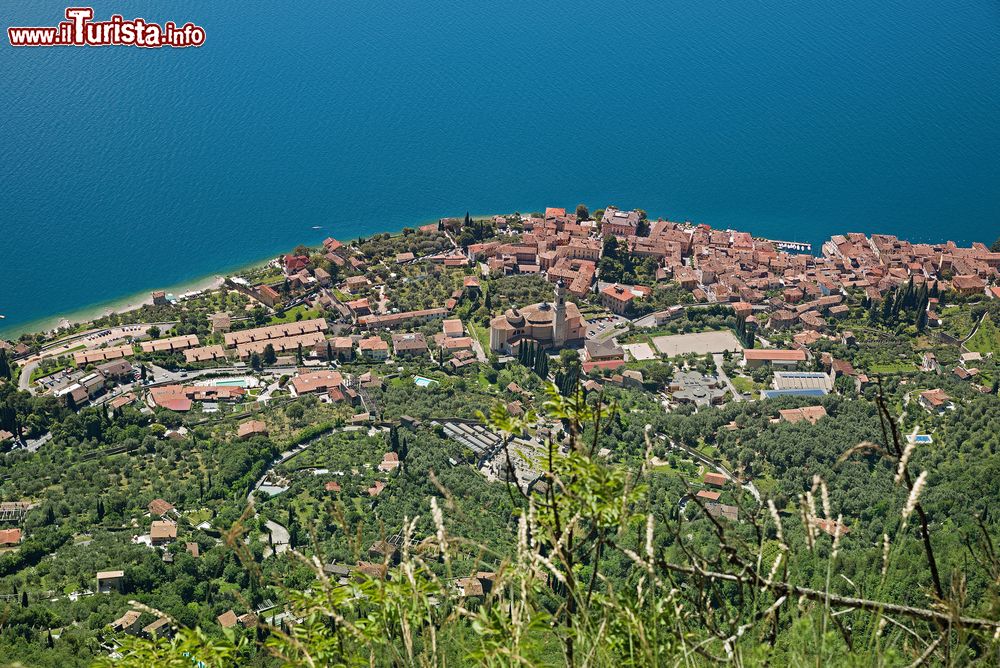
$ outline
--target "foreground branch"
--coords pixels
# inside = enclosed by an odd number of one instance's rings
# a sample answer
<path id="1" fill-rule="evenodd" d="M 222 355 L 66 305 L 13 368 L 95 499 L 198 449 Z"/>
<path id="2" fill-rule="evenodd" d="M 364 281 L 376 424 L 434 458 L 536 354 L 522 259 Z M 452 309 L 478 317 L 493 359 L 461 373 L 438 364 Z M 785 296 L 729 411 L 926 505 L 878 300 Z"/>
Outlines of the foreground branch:
<path id="1" fill-rule="evenodd" d="M 953 626 L 994 631 L 1000 629 L 1000 621 L 969 617 L 953 616 L 933 610 L 852 597 L 846 597 L 814 589 L 801 587 L 778 581 L 769 583 L 758 577 L 748 577 L 727 573 L 708 571 L 688 566 L 659 561 L 661 567 L 671 571 L 691 575 L 740 583 L 755 584 L 768 589 L 777 594 L 807 599 L 855 609 L 889 613 Z"/>

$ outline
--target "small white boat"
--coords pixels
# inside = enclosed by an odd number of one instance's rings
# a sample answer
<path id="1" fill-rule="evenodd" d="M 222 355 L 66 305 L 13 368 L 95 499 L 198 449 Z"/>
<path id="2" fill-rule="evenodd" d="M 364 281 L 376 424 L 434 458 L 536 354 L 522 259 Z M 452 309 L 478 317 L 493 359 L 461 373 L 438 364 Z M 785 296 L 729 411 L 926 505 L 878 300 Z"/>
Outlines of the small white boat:
<path id="1" fill-rule="evenodd" d="M 320 226 L 312 226 L 312 228 L 310 229 L 317 230 L 322 229 L 322 227 Z"/>

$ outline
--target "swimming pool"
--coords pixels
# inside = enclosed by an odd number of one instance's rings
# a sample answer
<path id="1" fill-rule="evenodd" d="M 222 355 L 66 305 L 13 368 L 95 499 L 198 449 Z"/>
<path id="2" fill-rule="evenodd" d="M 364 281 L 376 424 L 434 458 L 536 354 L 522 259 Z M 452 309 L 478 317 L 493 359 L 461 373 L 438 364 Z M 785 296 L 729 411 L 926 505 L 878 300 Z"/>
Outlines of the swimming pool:
<path id="1" fill-rule="evenodd" d="M 417 386 L 426 388 L 434 384 L 438 384 L 438 381 L 420 376 L 414 376 L 414 382 Z"/>
<path id="2" fill-rule="evenodd" d="M 248 383 L 246 379 L 236 379 L 234 380 L 225 380 L 215 381 L 214 384 L 216 386 L 239 387 L 247 387 Z"/>
<path id="3" fill-rule="evenodd" d="M 932 443 L 932 439 L 931 435 L 925 434 L 922 434 L 913 436 L 913 442 L 920 444 L 928 444 Z"/>

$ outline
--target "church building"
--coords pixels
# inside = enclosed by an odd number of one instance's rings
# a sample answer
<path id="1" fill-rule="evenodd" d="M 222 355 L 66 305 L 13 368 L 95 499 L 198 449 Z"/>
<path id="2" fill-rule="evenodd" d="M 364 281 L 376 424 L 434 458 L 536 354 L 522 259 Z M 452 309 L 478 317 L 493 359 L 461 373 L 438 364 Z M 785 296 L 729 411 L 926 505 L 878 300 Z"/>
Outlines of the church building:
<path id="1" fill-rule="evenodd" d="M 512 354 L 522 342 L 532 342 L 543 348 L 561 348 L 568 345 L 580 344 L 585 338 L 586 327 L 576 303 L 566 301 L 566 287 L 561 279 L 556 283 L 554 301 L 537 303 L 518 309 L 511 308 L 504 313 L 492 319 L 490 323 L 490 347 L 492 351 L 501 354 Z"/>

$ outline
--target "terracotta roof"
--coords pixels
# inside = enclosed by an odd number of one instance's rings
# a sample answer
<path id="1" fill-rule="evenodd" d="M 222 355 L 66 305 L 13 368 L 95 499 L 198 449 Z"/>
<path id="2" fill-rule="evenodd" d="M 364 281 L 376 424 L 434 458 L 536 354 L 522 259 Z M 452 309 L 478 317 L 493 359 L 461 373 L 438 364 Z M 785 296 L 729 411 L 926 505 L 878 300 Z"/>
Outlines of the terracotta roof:
<path id="1" fill-rule="evenodd" d="M 312 333 L 326 331 L 328 327 L 326 320 L 321 318 L 307 320 L 232 332 L 224 334 L 225 346 L 230 347 L 253 342 L 265 342 L 283 338 L 299 336 Z"/>
<path id="2" fill-rule="evenodd" d="M 814 425 L 820 418 L 828 416 L 824 406 L 810 406 L 800 408 L 779 410 L 779 413 L 781 418 L 790 423 L 794 424 L 803 421 L 807 421 Z"/>
<path id="3" fill-rule="evenodd" d="M 174 522 L 158 521 L 153 521 L 151 525 L 150 535 L 152 539 L 172 539 L 177 537 L 177 526 Z"/>
<path id="4" fill-rule="evenodd" d="M 718 486 L 723 486 L 728 483 L 728 479 L 724 475 L 717 473 L 706 473 L 703 478 L 703 481 L 707 484 Z"/>
<path id="5" fill-rule="evenodd" d="M 14 528 L 10 529 L 6 529 L 0 530 L 0 546 L 11 545 L 16 545 L 20 543 L 22 536 L 21 530 L 18 528 Z"/>
<path id="6" fill-rule="evenodd" d="M 303 394 L 326 391 L 339 387 L 343 384 L 343 377 L 341 373 L 334 371 L 319 371 L 299 375 L 290 382 L 298 394 Z"/>
<path id="7" fill-rule="evenodd" d="M 114 571 L 102 571 L 96 573 L 96 579 L 100 580 L 105 579 L 109 579 L 120 578 L 124 577 L 124 571 L 120 570 Z"/>
<path id="8" fill-rule="evenodd" d="M 760 349 L 745 349 L 743 352 L 745 359 L 749 360 L 772 361 L 805 361 L 807 357 L 805 351 L 801 350 Z"/>
<path id="9" fill-rule="evenodd" d="M 443 331 L 446 335 L 453 336 L 461 336 L 465 330 L 460 319 L 445 319 L 442 324 Z"/>
<path id="10" fill-rule="evenodd" d="M 258 420 L 250 420 L 239 425 L 238 432 L 239 438 L 244 438 L 258 434 L 267 434 L 268 432 L 267 426 L 265 422 Z"/>
<path id="11" fill-rule="evenodd" d="M 709 514 L 717 518 L 722 518 L 731 521 L 738 521 L 739 510 L 738 507 L 734 506 L 715 503 L 708 503 L 705 507 Z"/>
<path id="12" fill-rule="evenodd" d="M 363 561 L 358 561 L 356 572 L 372 578 L 385 579 L 388 570 L 385 564 L 379 564 Z"/>
<path id="13" fill-rule="evenodd" d="M 160 617 L 146 626 L 142 629 L 143 633 L 150 634 L 154 633 L 165 627 L 169 627 L 170 623 L 169 619 L 165 617 Z"/>
<path id="14" fill-rule="evenodd" d="M 173 505 L 162 499 L 158 498 L 149 502 L 148 507 L 150 514 L 160 516 L 165 514 L 174 508 Z"/>
<path id="15" fill-rule="evenodd" d="M 111 623 L 110 625 L 113 629 L 122 630 L 132 627 L 139 619 L 142 613 L 137 610 L 129 610 L 122 615 L 122 616 Z"/>
<path id="16" fill-rule="evenodd" d="M 394 470 L 400 466 L 400 461 L 396 452 L 388 452 L 384 454 L 383 461 L 379 464 L 378 469 L 382 471 L 387 472 Z"/>
<path id="17" fill-rule="evenodd" d="M 933 406 L 937 407 L 941 406 L 950 401 L 950 396 L 940 389 L 935 389 L 931 390 L 928 390 L 921 393 L 921 397 Z"/>
<path id="18" fill-rule="evenodd" d="M 160 339 L 143 342 L 139 345 L 143 352 L 160 352 L 179 351 L 197 347 L 200 343 L 198 337 L 192 334 L 188 334 L 165 339 Z"/>
<path id="19" fill-rule="evenodd" d="M 822 531 L 832 536 L 836 536 L 839 531 L 840 536 L 844 536 L 852 530 L 842 522 L 838 523 L 836 520 L 821 518 L 813 518 L 812 520 L 814 525 Z"/>
<path id="20" fill-rule="evenodd" d="M 602 360 L 583 362 L 582 367 L 584 373 L 588 373 L 595 368 L 615 370 L 625 365 L 627 363 L 622 358 L 617 360 Z"/>
<path id="21" fill-rule="evenodd" d="M 363 351 L 368 350 L 377 350 L 388 351 L 388 343 L 381 338 L 376 336 L 372 336 L 361 340 L 358 347 Z"/>

